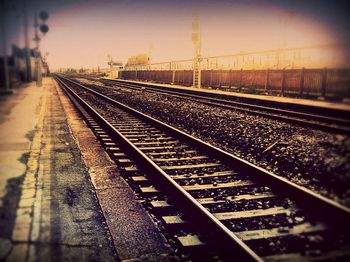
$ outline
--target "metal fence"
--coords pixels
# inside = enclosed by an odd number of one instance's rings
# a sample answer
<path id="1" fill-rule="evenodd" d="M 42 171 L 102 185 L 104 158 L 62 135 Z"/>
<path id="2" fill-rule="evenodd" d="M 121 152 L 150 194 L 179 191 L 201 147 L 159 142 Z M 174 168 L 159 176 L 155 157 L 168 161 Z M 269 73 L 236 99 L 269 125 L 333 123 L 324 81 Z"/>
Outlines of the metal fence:
<path id="1" fill-rule="evenodd" d="M 288 48 L 250 52 L 242 52 L 237 54 L 233 54 L 217 56 L 203 56 L 201 60 L 201 68 L 204 70 L 248 70 L 281 69 L 289 69 L 314 68 L 314 69 L 327 67 L 330 68 L 350 68 L 350 44 L 344 44 L 321 45 L 295 48 Z M 146 70 L 150 71 L 157 70 L 163 71 L 168 70 L 193 70 L 193 59 L 187 59 L 185 60 L 180 60 L 163 62 L 148 64 L 142 64 L 130 66 L 126 65 L 125 70 L 130 71 L 139 71 Z"/>
<path id="2" fill-rule="evenodd" d="M 311 69 L 301 68 L 303 69 L 255 70 L 202 70 L 202 87 L 206 87 L 228 89 L 234 91 L 249 93 L 260 93 L 276 95 L 277 94 L 284 96 L 298 96 L 302 97 L 315 96 L 320 96 L 328 98 L 350 98 L 350 69 Z M 193 82 L 193 70 L 144 70 L 138 71 L 125 70 L 119 72 L 121 79 L 136 80 L 178 85 L 191 86 Z"/>

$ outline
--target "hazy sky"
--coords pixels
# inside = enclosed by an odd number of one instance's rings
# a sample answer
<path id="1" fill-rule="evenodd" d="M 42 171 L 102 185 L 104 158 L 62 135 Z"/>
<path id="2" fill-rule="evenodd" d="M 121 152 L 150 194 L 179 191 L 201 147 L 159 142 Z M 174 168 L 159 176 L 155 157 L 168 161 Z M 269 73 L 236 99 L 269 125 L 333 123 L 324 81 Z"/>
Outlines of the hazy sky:
<path id="1" fill-rule="evenodd" d="M 151 52 L 152 62 L 156 62 L 191 58 L 193 54 L 193 46 L 191 40 L 191 28 L 192 14 L 194 8 L 198 10 L 202 31 L 203 55 L 216 55 L 237 53 L 241 51 L 252 51 L 279 48 L 283 42 L 289 47 L 294 47 L 341 42 L 348 41 L 349 27 L 346 2 L 340 1 L 322 1 L 318 0 L 298 1 L 268 1 L 261 0 L 231 1 L 227 0 L 207 1 L 183 0 L 171 1 L 142 1 L 80 0 L 28 1 L 31 24 L 33 11 L 45 9 L 49 12 L 50 17 L 47 23 L 50 27 L 49 33 L 42 39 L 41 44 L 42 51 L 49 53 L 48 60 L 51 68 L 64 67 L 106 67 L 107 54 L 111 54 L 114 59 L 126 62 L 127 58 L 135 54 Z M 9 44 L 16 42 L 19 46 L 23 46 L 23 35 L 21 5 L 21 1 L 7 1 L 6 17 L 8 26 Z"/>

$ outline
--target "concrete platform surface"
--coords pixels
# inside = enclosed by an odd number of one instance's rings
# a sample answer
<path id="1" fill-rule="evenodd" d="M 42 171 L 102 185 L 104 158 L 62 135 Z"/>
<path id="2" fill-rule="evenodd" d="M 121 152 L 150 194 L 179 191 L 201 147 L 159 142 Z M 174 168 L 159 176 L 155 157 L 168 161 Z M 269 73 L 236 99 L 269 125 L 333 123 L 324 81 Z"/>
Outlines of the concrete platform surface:
<path id="1" fill-rule="evenodd" d="M 31 84 L 19 89 L 13 94 L 1 97 L 0 104 L 0 261 L 106 261 L 137 260 L 141 258 L 148 260 L 167 260 L 167 256 L 172 252 L 148 215 L 137 201 L 133 193 L 119 175 L 114 165 L 79 116 L 52 78 L 45 78 L 41 88 Z"/>

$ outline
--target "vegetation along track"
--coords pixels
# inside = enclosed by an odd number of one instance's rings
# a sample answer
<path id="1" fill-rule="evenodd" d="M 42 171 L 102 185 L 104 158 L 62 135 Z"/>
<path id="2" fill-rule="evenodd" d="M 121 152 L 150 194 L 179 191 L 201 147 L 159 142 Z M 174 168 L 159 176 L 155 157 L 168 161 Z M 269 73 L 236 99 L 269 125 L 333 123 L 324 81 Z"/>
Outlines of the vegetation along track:
<path id="1" fill-rule="evenodd" d="M 249 100 L 241 101 L 237 98 L 232 98 L 218 94 L 205 93 L 182 89 L 160 87 L 156 86 L 139 83 L 130 83 L 116 80 L 98 79 L 103 83 L 110 86 L 115 86 L 133 89 L 138 89 L 142 88 L 147 91 L 152 92 L 165 93 L 170 95 L 177 96 L 193 101 L 202 103 L 207 105 L 240 111 L 262 116 L 273 119 L 284 121 L 290 123 L 335 133 L 350 134 L 350 121 L 346 113 L 341 110 L 321 109 L 310 106 L 293 105 L 293 109 L 291 105 L 284 105 L 280 103 L 265 102 L 256 100 L 250 101 Z"/>
<path id="2" fill-rule="evenodd" d="M 159 190 L 170 196 L 172 202 L 158 201 L 152 205 L 158 208 L 168 208 L 173 205 L 178 206 L 185 210 L 184 216 L 172 215 L 163 215 L 162 220 L 166 227 L 189 227 L 193 234 L 184 234 L 182 230 L 178 230 L 177 239 L 182 246 L 214 246 L 226 260 L 233 257 L 252 261 L 294 259 L 317 259 L 344 258 L 349 255 L 349 243 L 350 239 L 348 234 L 350 213 L 349 209 L 251 164 L 220 149 L 216 148 L 172 127 L 126 106 L 80 84 L 64 78 L 57 78 L 61 85 L 80 108 L 88 112 L 93 120 L 109 138 L 111 148 L 115 144 L 120 145 L 145 172 L 146 176 L 134 176 L 134 180 L 143 182 L 145 186 L 140 189 L 144 192 L 154 193 Z M 130 158 L 119 162 L 128 162 Z"/>

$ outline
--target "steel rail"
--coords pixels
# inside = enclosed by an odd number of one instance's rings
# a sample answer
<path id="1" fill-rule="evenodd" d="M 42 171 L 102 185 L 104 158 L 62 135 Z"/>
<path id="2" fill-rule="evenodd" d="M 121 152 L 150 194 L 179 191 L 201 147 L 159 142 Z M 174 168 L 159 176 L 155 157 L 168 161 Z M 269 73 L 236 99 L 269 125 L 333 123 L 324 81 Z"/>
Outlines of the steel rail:
<path id="1" fill-rule="evenodd" d="M 80 87 L 136 116 L 171 133 L 177 137 L 181 138 L 210 154 L 222 160 L 230 166 L 234 166 L 238 170 L 243 171 L 266 185 L 270 186 L 275 190 L 284 195 L 291 197 L 296 200 L 299 205 L 303 206 L 314 214 L 331 223 L 336 226 L 344 228 L 344 224 L 348 226 L 350 219 L 350 209 L 339 204 L 332 200 L 328 199 L 265 170 L 250 163 L 231 154 L 202 141 L 142 113 L 78 83 L 69 79 L 62 78 L 70 83 Z M 164 185 L 169 189 L 168 192 L 176 192 L 176 196 L 190 207 L 193 211 L 194 216 L 200 218 L 203 223 L 202 228 L 210 228 L 219 236 L 225 239 L 223 246 L 220 242 L 223 252 L 230 255 L 239 253 L 245 259 L 260 261 L 260 258 L 225 226 L 200 204 L 151 160 L 111 125 L 105 119 L 102 125 L 108 129 L 113 136 L 123 140 L 123 143 L 128 149 L 152 175 L 159 175 Z M 91 108 L 90 110 L 93 114 L 98 113 Z M 67 86 L 60 78 L 59 80 L 62 84 Z"/>
<path id="2" fill-rule="evenodd" d="M 199 95 L 199 97 L 208 98 L 217 98 L 221 101 L 241 103 L 243 105 L 256 105 L 260 102 L 268 104 L 272 104 L 276 106 L 281 106 L 276 110 L 283 110 L 298 113 L 302 113 L 307 109 L 311 109 L 311 111 L 318 110 L 317 106 L 309 105 L 297 104 L 289 103 L 291 102 L 282 103 L 278 101 L 271 100 L 271 101 L 268 100 L 262 101 L 258 98 L 228 96 L 228 95 L 220 93 L 213 93 L 205 92 L 205 90 L 195 90 L 164 86 L 160 86 L 155 83 L 139 82 L 120 79 L 97 78 L 95 77 L 86 77 L 87 79 L 94 80 L 104 81 L 116 83 L 121 83 L 136 87 L 146 87 L 150 89 L 154 89 L 162 91 L 175 92 L 180 94 L 184 94 Z M 349 124 L 350 122 L 347 116 L 346 110 L 340 109 L 331 109 L 329 110 L 345 115 L 340 118 L 336 117 L 332 117 L 332 114 L 314 114 L 304 113 L 304 114 L 317 117 L 329 117 L 330 122 L 334 119 L 341 121 L 344 121 Z M 289 109 L 291 105 L 291 107 L 301 108 L 303 109 L 293 111 L 288 109 L 288 110 L 283 109 L 283 104 L 287 104 Z M 247 102 L 238 102 L 239 99 L 245 101 L 247 100 L 256 101 L 251 103 Z M 266 107 L 266 109 L 275 109 L 270 107 Z M 220 97 L 227 97 L 228 99 L 222 98 Z M 171 88 L 174 91 L 170 91 Z"/>
<path id="3" fill-rule="evenodd" d="M 262 116 L 273 119 L 283 121 L 326 131 L 336 133 L 350 134 L 350 120 L 341 118 L 319 115 L 289 110 L 258 105 L 211 97 L 199 94 L 201 93 L 195 94 L 189 93 L 182 90 L 166 90 L 163 88 L 154 86 L 138 84 L 132 84 L 116 80 L 101 80 L 112 82 L 126 88 L 144 88 L 144 90 L 169 94 L 197 102 L 209 105 L 223 108 L 231 110 L 236 110 Z M 311 122 L 308 120 L 318 121 L 319 123 L 315 122 Z M 337 125 L 339 126 L 332 126 Z"/>
<path id="4" fill-rule="evenodd" d="M 199 219 L 202 228 L 207 230 L 210 229 L 212 230 L 211 234 L 216 235 L 223 238 L 222 239 L 217 247 L 222 250 L 224 256 L 233 258 L 232 256 L 237 257 L 245 261 L 263 261 L 262 259 L 220 221 L 197 201 L 156 164 L 114 127 L 102 116 L 86 102 L 65 83 L 61 79 L 56 78 L 64 87 L 67 92 L 78 102 L 80 106 L 84 108 L 101 126 L 107 130 L 110 136 L 118 140 L 139 162 L 150 175 L 154 176 L 158 179 L 162 179 L 162 184 L 168 188 L 168 192 L 175 195 L 183 205 L 185 203 L 193 211 L 193 215 Z"/>
<path id="5" fill-rule="evenodd" d="M 201 149 L 215 157 L 224 160 L 230 166 L 246 171 L 251 175 L 265 184 L 276 187 L 275 189 L 285 195 L 287 194 L 295 199 L 297 198 L 302 205 L 307 206 L 308 209 L 314 209 L 314 211 L 320 215 L 323 214 L 327 210 L 332 215 L 330 220 L 334 220 L 337 224 L 340 220 L 348 224 L 350 220 L 350 208 L 342 205 L 334 201 L 316 193 L 304 187 L 298 185 L 286 179 L 253 164 L 245 160 L 212 145 L 188 134 L 174 127 L 160 121 L 154 118 L 136 110 L 126 105 L 81 84 L 70 79 L 64 78 L 68 81 L 84 89 L 89 91 L 114 105 L 120 107 L 138 117 L 171 133 L 180 138 Z"/>

